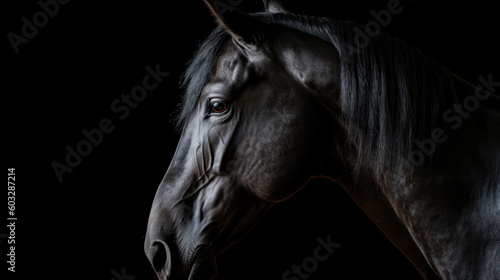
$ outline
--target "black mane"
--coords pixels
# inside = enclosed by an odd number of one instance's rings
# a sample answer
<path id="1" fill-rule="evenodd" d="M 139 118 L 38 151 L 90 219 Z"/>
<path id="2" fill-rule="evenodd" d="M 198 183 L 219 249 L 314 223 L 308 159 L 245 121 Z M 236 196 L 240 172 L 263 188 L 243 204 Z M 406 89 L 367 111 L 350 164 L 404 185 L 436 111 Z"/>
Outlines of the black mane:
<path id="1" fill-rule="evenodd" d="M 431 131 L 436 125 L 443 110 L 450 107 L 457 99 L 455 88 L 457 81 L 461 80 L 442 66 L 400 40 L 384 35 L 372 36 L 368 45 L 351 50 L 358 45 L 355 28 L 365 29 L 354 23 L 326 18 L 289 14 L 276 14 L 261 13 L 252 15 L 264 22 L 280 25 L 312 35 L 332 44 L 339 50 L 341 66 L 341 104 L 344 116 L 348 125 L 348 135 L 350 142 L 358 151 L 358 166 L 371 166 L 376 176 L 387 170 L 399 170 L 404 166 L 413 148 L 415 139 L 429 138 Z M 203 42 L 192 60 L 183 77 L 182 85 L 185 89 L 177 124 L 178 129 L 183 128 L 188 118 L 196 107 L 201 90 L 212 74 L 216 59 L 230 38 L 223 28 L 219 27 Z"/>
<path id="2" fill-rule="evenodd" d="M 216 61 L 224 47 L 231 37 L 225 30 L 225 29 L 219 26 L 207 37 L 199 47 L 195 55 L 191 60 L 187 68 L 182 77 L 181 86 L 185 91 L 183 95 L 179 110 L 179 114 L 177 117 L 176 124 L 177 130 L 181 131 L 184 127 L 189 117 L 195 109 L 200 95 L 203 88 L 208 82 L 210 77 L 213 73 Z"/>

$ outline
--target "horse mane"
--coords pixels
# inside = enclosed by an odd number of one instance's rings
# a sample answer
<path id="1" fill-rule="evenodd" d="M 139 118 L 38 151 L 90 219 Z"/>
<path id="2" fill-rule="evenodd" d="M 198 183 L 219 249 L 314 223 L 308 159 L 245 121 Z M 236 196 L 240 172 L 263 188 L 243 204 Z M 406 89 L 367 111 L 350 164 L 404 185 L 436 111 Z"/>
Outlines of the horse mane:
<path id="1" fill-rule="evenodd" d="M 443 66 L 428 58 L 415 48 L 409 46 L 403 41 L 381 34 L 370 38 L 369 44 L 359 47 L 352 51 L 352 47 L 359 46 L 356 29 L 364 30 L 364 27 L 352 22 L 320 17 L 316 17 L 286 13 L 280 14 L 259 13 L 251 15 L 264 22 L 279 25 L 317 37 L 335 46 L 340 53 L 341 81 L 341 108 L 347 127 L 349 144 L 357 150 L 357 156 L 355 169 L 359 171 L 362 166 L 369 166 L 377 178 L 387 170 L 397 172 L 408 166 L 408 158 L 414 148 L 414 140 L 428 138 L 440 120 L 443 109 L 450 108 L 452 103 L 457 103 L 456 82 L 462 80 L 449 71 Z M 212 74 L 216 59 L 230 38 L 223 28 L 218 27 L 201 45 L 184 74 L 182 84 L 185 89 L 177 125 L 181 129 L 195 108 L 200 92 Z"/>
<path id="2" fill-rule="evenodd" d="M 181 79 L 181 86 L 184 90 L 184 93 L 181 97 L 181 103 L 179 106 L 178 115 L 175 121 L 177 130 L 180 131 L 184 128 L 188 119 L 196 108 L 202 89 L 208 82 L 214 71 L 214 67 L 217 59 L 227 43 L 232 37 L 227 33 L 223 27 L 219 26 L 200 44 L 194 56 L 190 61 Z"/>

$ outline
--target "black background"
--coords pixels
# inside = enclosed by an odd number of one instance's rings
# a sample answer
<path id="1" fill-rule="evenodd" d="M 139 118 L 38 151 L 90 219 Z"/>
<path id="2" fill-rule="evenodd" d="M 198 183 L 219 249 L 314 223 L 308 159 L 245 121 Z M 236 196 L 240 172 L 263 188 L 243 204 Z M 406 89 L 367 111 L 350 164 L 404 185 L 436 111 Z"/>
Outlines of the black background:
<path id="1" fill-rule="evenodd" d="M 7 36 L 10 31 L 20 35 L 23 15 L 30 19 L 40 8 L 36 1 L 19 1 L 2 8 L 4 59 L 2 102 L 6 109 L 3 133 L 7 167 L 16 167 L 17 226 L 16 231 L 16 277 L 24 279 L 29 275 L 53 279 L 116 279 L 112 271 L 123 272 L 138 279 L 154 279 L 154 274 L 143 253 L 143 243 L 149 210 L 157 187 L 167 169 L 178 140 L 171 121 L 179 99 L 179 78 L 200 41 L 214 28 L 215 24 L 202 1 L 73 1 L 60 6 L 59 12 L 26 44 L 15 54 Z M 251 233 L 219 257 L 219 279 L 281 279 L 283 272 L 311 255 L 317 244 L 316 238 L 331 235 L 333 240 L 342 245 L 308 279 L 363 279 L 369 277 L 380 277 L 386 279 L 419 279 L 418 274 L 406 260 L 336 185 L 328 181 L 318 179 L 311 182 L 293 198 L 275 206 Z M 438 4 L 432 1 L 400 1 L 405 10 L 394 16 L 383 32 L 405 40 L 467 80 L 477 85 L 477 76 L 498 72 L 498 36 L 497 7 L 490 1 L 448 1 Z M 350 19 L 363 23 L 374 20 L 369 11 L 385 9 L 389 1 L 310 1 L 288 1 L 292 9 L 305 14 Z M 65 173 L 63 183 L 59 182 L 51 167 L 53 161 L 64 163 L 67 145 L 74 147 L 85 138 L 80 131 L 97 128 L 102 118 L 111 118 L 116 127 L 71 173 Z M 123 93 L 129 94 L 133 87 L 141 84 L 147 64 L 154 68 L 157 64 L 170 75 L 122 122 L 110 109 L 110 104 Z M 251 12 L 262 11 L 261 1 L 245 0 L 238 8 Z M 2 271 L 6 270 L 6 239 L 1 239 Z M 7 279 L 15 279 L 12 272 Z M 3 226 L 0 234 L 8 231 Z"/>

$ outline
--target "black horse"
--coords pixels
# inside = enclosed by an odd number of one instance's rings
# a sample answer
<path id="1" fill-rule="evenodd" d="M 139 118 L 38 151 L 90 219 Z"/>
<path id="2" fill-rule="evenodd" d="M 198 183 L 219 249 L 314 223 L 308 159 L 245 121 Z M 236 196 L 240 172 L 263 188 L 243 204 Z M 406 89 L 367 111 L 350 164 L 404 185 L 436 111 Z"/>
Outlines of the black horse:
<path id="1" fill-rule="evenodd" d="M 266 12 L 249 15 L 237 9 L 214 5 L 205 0 L 220 25 L 201 46 L 186 72 L 184 83 L 186 88 L 178 124 L 182 134 L 175 154 L 153 202 L 145 242 L 145 251 L 160 279 L 213 279 L 216 269 L 215 256 L 246 234 L 273 204 L 287 199 L 296 192 L 312 177 L 327 177 L 338 183 L 410 261 L 425 278 L 460 279 L 498 279 L 500 272 L 500 97 L 493 94 L 496 84 L 492 76 L 481 78 L 485 88 L 472 85 L 399 40 L 382 35 L 372 37 L 368 42 L 360 38 L 356 30 L 364 28 L 353 23 L 331 19 L 292 14 L 273 1 L 265 1 Z"/>

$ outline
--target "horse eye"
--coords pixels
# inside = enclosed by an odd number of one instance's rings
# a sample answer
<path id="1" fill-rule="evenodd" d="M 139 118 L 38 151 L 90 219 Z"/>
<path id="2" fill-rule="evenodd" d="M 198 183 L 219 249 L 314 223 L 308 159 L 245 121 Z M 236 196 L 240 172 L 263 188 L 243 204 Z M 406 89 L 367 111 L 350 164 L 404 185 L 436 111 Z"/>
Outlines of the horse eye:
<path id="1" fill-rule="evenodd" d="M 225 113 L 228 109 L 228 106 L 226 102 L 219 100 L 215 100 L 217 101 L 212 101 L 210 104 L 210 113 L 217 114 L 221 114 Z"/>

